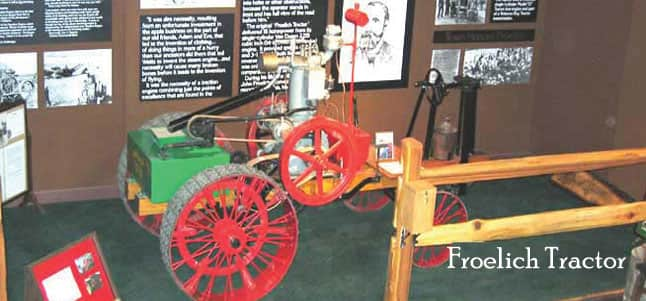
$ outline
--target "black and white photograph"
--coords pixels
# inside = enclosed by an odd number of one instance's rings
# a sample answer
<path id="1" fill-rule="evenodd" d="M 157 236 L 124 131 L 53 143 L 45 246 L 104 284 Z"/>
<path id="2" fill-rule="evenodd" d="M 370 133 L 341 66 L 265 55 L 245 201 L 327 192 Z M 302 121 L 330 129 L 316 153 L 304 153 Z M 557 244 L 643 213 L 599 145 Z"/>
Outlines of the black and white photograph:
<path id="1" fill-rule="evenodd" d="M 236 7 L 236 0 L 140 0 L 140 9 L 156 9 L 179 8 L 208 8 L 231 7 Z"/>
<path id="2" fill-rule="evenodd" d="M 43 75 L 45 79 L 44 84 L 45 103 L 47 107 L 58 107 L 79 106 L 95 104 L 108 104 L 112 102 L 112 49 L 94 49 L 92 50 L 80 50 L 44 52 L 44 68 Z"/>
<path id="3" fill-rule="evenodd" d="M 37 56 L 36 52 L 29 52 L 25 53 L 6 53 L 0 54 L 0 103 L 24 101 L 28 109 L 35 109 L 38 107 L 37 94 L 37 81 L 36 77 L 37 71 Z"/>
<path id="4" fill-rule="evenodd" d="M 103 287 L 103 281 L 102 281 L 100 272 L 95 272 L 95 273 L 86 278 L 85 281 L 87 292 L 91 295 L 96 291 Z"/>
<path id="5" fill-rule="evenodd" d="M 83 274 L 87 272 L 93 268 L 95 267 L 94 259 L 91 253 L 88 252 L 74 260 L 79 274 Z"/>
<path id="6" fill-rule="evenodd" d="M 454 78 L 459 75 L 459 72 L 461 49 L 435 49 L 432 53 L 431 63 L 430 67 L 439 70 L 445 83 L 449 83 L 454 82 Z"/>
<path id="7" fill-rule="evenodd" d="M 480 79 L 483 85 L 520 84 L 528 83 L 530 81 L 533 58 L 533 47 L 522 47 L 520 48 L 502 48 L 470 49 L 465 51 L 463 75 L 475 78 Z"/>
<path id="8" fill-rule="evenodd" d="M 436 0 L 435 25 L 475 24 L 484 24 L 485 22 L 487 0 Z"/>
<path id="9" fill-rule="evenodd" d="M 357 50 L 355 60 L 355 80 L 358 88 L 365 87 L 370 89 L 371 85 L 360 85 L 364 83 L 383 83 L 382 87 L 396 87 L 405 86 L 407 80 L 410 39 L 410 27 L 412 23 L 412 1 L 390 0 L 362 0 L 356 2 L 360 5 L 359 9 L 368 15 L 368 24 L 357 28 Z M 338 79 L 339 83 L 350 83 L 352 72 L 352 47 L 344 47 L 340 50 Z M 342 35 L 344 41 L 352 41 L 354 37 L 354 25 L 343 18 L 342 24 Z M 345 0 L 342 7 L 342 11 L 337 13 L 338 17 L 344 14 L 348 9 L 353 8 L 355 1 Z M 381 87 L 378 84 L 371 87 Z"/>

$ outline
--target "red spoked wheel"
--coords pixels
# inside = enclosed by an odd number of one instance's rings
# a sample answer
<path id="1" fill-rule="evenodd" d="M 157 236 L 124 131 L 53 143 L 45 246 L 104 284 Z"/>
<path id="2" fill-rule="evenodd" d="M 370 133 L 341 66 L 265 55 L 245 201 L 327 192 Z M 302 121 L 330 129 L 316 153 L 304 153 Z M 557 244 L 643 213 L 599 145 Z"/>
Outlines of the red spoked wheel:
<path id="1" fill-rule="evenodd" d="M 206 170 L 189 180 L 176 194 L 164 215 L 160 236 L 162 257 L 176 283 L 195 300 L 258 300 L 275 288 L 288 271 L 296 253 L 298 238 L 298 224 L 295 210 L 286 193 L 270 177 L 243 165 L 228 165 Z"/>
<path id="2" fill-rule="evenodd" d="M 382 190 L 375 190 L 371 191 L 361 191 L 351 198 L 345 200 L 344 202 L 345 206 L 355 212 L 360 213 L 364 213 L 376 211 L 380 210 L 390 202 L 391 198 Z"/>
<path id="3" fill-rule="evenodd" d="M 468 213 L 464 204 L 457 195 L 446 191 L 437 191 L 436 206 L 434 217 L 434 225 L 440 225 L 444 224 L 464 222 L 468 220 Z M 414 256 L 413 261 L 414 265 L 420 268 L 431 268 L 439 266 L 446 262 L 449 258 L 450 252 L 448 248 L 451 245 L 442 245 L 440 246 L 434 246 L 416 247 L 414 250 Z"/>
<path id="4" fill-rule="evenodd" d="M 353 167 L 353 160 L 351 136 L 348 129 L 340 122 L 321 116 L 316 116 L 293 130 L 284 142 L 279 159 L 279 165 L 281 180 L 287 192 L 298 202 L 310 206 L 321 206 L 336 200 L 347 188 L 357 171 Z"/>
<path id="5" fill-rule="evenodd" d="M 286 95 L 282 94 L 275 97 L 268 97 L 264 99 L 258 107 L 257 111 L 256 116 L 262 116 L 267 115 L 271 113 L 272 106 L 281 105 L 287 105 L 288 99 Z M 259 126 L 259 122 L 263 121 L 253 121 L 248 123 L 247 128 L 247 139 L 251 140 L 258 139 L 266 138 L 272 135 L 271 131 L 263 129 Z M 260 147 L 259 143 L 254 141 L 248 141 L 247 146 L 248 152 L 250 159 L 255 159 L 258 155 L 259 147 Z"/>

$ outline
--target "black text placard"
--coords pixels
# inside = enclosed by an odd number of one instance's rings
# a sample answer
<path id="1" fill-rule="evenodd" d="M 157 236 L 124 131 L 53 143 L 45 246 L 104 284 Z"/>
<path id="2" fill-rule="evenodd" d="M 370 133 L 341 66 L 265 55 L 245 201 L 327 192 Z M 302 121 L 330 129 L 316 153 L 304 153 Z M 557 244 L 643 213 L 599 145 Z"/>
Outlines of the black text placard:
<path id="1" fill-rule="evenodd" d="M 231 94 L 232 76 L 233 15 L 228 13 L 218 15 L 154 15 L 141 17 L 141 45 L 140 92 L 141 100 L 165 100 L 227 96 Z"/>

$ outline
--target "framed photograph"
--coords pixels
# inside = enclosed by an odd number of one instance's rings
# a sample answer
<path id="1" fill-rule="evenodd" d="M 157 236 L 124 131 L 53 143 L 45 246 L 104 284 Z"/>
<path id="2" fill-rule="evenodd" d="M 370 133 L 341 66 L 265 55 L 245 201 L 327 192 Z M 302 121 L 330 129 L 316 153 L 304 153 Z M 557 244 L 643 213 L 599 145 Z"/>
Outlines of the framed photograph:
<path id="1" fill-rule="evenodd" d="M 0 103 L 24 101 L 27 105 L 27 109 L 36 109 L 38 106 L 37 97 L 38 93 L 37 88 L 37 52 L 25 52 L 23 53 L 4 53 L 0 54 L 0 75 L 2 79 L 2 85 L 0 99 Z"/>
<path id="2" fill-rule="evenodd" d="M 343 41 L 352 41 L 354 37 L 354 25 L 346 20 L 343 16 L 348 9 L 354 8 L 355 2 L 359 4 L 359 9 L 368 15 L 368 23 L 364 26 L 357 28 L 357 49 L 354 61 L 352 55 L 352 47 L 348 46 L 341 48 L 337 64 L 333 64 L 333 73 L 337 81 L 337 89 L 341 88 L 342 84 L 350 83 L 351 79 L 353 62 L 355 66 L 355 89 L 395 88 L 406 87 L 408 83 L 410 48 L 414 9 L 414 0 L 336 0 L 336 19 L 335 24 L 341 24 Z"/>
<path id="3" fill-rule="evenodd" d="M 486 0 L 436 0 L 435 25 L 445 25 L 468 24 L 484 24 L 485 21 L 487 2 Z"/>
<path id="4" fill-rule="evenodd" d="M 518 48 L 495 48 L 469 49 L 465 51 L 463 69 L 463 75 L 475 78 L 480 79 L 483 85 L 522 84 L 526 84 L 530 82 L 533 58 L 533 47 L 520 47 Z"/>
<path id="5" fill-rule="evenodd" d="M 95 233 L 91 233 L 83 238 L 29 265 L 26 272 L 25 291 L 25 300 L 31 301 L 36 300 L 62 301 L 75 300 L 117 300 L 117 292 L 111 281 L 107 267 Z"/>
<path id="6" fill-rule="evenodd" d="M 43 66 L 45 103 L 48 108 L 57 107 L 80 106 L 102 104 L 110 104 L 112 100 L 112 49 L 92 49 L 88 50 L 72 50 L 43 52 Z"/>
<path id="7" fill-rule="evenodd" d="M 442 75 L 443 79 L 445 83 L 450 83 L 455 81 L 454 78 L 459 75 L 460 58 L 461 54 L 461 49 L 436 49 L 432 51 L 432 56 L 431 63 L 430 67 L 439 70 Z"/>
<path id="8" fill-rule="evenodd" d="M 394 158 L 394 134 L 391 130 L 387 132 L 375 132 L 375 146 L 377 150 L 377 160 L 388 160 Z"/>

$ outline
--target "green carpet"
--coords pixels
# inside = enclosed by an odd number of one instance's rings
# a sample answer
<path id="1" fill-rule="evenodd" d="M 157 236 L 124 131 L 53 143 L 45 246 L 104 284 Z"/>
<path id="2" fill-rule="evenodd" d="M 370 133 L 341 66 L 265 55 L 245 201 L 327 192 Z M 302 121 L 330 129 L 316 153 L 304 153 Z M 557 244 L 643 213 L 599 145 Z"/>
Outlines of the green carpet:
<path id="1" fill-rule="evenodd" d="M 22 300 L 26 265 L 74 241 L 91 232 L 96 231 L 114 282 L 122 300 L 188 300 L 170 278 L 160 258 L 158 239 L 150 235 L 131 220 L 119 200 L 104 200 L 50 205 L 45 207 L 46 213 L 41 215 L 33 207 L 5 208 L 4 213 L 7 248 L 9 300 Z M 599 251 L 601 256 L 626 257 L 634 237 L 631 226 L 619 227 L 489 243 L 462 245 L 461 256 L 497 256 L 497 246 L 516 256 L 524 256 L 526 247 L 531 248 L 532 255 L 538 257 L 541 268 L 534 270 L 503 269 L 499 270 L 447 269 L 447 265 L 429 270 L 414 269 L 409 300 L 550 300 L 623 287 L 626 270 L 570 270 L 547 269 L 548 262 L 544 250 L 545 246 L 559 246 L 559 256 L 595 256 Z M 346 209 L 342 203 L 338 202 L 328 206 L 307 209 L 299 215 L 300 230 L 299 247 L 295 260 L 286 277 L 264 300 L 382 300 L 386 275 L 389 236 L 392 231 L 392 203 L 379 212 L 358 214 Z M 544 176 L 513 180 L 472 184 L 463 198 L 471 218 L 489 218 L 567 208 L 587 206 L 575 197 L 553 185 Z"/>

